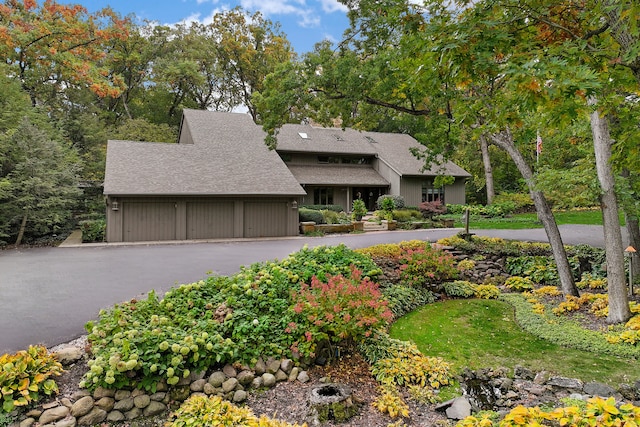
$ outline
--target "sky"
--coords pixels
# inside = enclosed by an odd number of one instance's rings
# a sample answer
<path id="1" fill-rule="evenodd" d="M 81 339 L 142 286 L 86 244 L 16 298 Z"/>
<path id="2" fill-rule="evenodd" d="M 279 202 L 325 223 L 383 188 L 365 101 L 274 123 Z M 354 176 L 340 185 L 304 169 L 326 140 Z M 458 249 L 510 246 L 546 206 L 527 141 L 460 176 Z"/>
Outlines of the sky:
<path id="1" fill-rule="evenodd" d="M 344 30 L 348 27 L 347 8 L 336 0 L 59 0 L 59 3 L 82 4 L 91 13 L 108 6 L 123 16 L 134 14 L 140 21 L 147 20 L 156 21 L 166 25 L 196 21 L 206 24 L 210 23 L 214 14 L 239 6 L 251 13 L 259 11 L 265 18 L 281 24 L 281 30 L 286 34 L 296 53 L 301 54 L 312 50 L 315 43 L 328 39 L 334 42 L 339 41 Z"/>

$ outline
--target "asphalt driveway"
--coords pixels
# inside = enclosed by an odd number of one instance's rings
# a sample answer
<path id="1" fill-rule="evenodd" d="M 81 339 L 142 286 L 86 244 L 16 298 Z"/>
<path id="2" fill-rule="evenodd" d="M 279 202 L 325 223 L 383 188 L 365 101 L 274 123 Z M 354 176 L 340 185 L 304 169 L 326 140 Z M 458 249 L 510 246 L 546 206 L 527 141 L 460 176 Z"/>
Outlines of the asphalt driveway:
<path id="1" fill-rule="evenodd" d="M 50 347 L 76 338 L 84 333 L 84 323 L 96 318 L 100 309 L 108 308 L 119 302 L 141 297 L 152 288 L 161 295 L 176 284 L 187 283 L 203 279 L 209 272 L 226 275 L 237 272 L 242 265 L 284 257 L 307 244 L 311 246 L 344 244 L 353 248 L 412 239 L 435 240 L 458 233 L 459 229 L 439 229 L 407 231 L 378 232 L 310 238 L 303 237 L 185 244 L 109 245 L 74 247 L 15 249 L 0 251 L 0 354 L 21 350 L 32 344 L 43 344 Z M 602 227 L 587 226 L 560 226 L 566 244 L 586 243 L 602 247 Z M 543 229 L 530 230 L 481 230 L 476 234 L 522 240 L 547 241 Z"/>

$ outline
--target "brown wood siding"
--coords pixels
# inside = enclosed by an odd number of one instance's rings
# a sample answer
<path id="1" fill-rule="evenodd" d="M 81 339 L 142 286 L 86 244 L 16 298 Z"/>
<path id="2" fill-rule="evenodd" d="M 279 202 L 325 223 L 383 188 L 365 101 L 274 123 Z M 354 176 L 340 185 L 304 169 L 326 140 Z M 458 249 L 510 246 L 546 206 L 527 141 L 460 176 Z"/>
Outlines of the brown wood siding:
<path id="1" fill-rule="evenodd" d="M 234 202 L 215 202 L 187 203 L 187 216 L 186 220 L 187 224 L 187 239 L 204 239 L 227 238 L 234 237 Z"/>
<path id="2" fill-rule="evenodd" d="M 127 202 L 122 205 L 124 241 L 143 241 L 166 240 L 176 240 L 176 206 L 174 202 Z"/>
<path id="3" fill-rule="evenodd" d="M 456 178 L 456 181 L 451 185 L 445 186 L 445 203 L 450 204 L 465 204 L 466 202 L 465 186 L 466 178 Z"/>
<path id="4" fill-rule="evenodd" d="M 287 220 L 288 206 L 287 202 L 268 202 L 246 202 L 244 206 L 244 237 L 266 237 L 283 236 L 287 235 Z"/>

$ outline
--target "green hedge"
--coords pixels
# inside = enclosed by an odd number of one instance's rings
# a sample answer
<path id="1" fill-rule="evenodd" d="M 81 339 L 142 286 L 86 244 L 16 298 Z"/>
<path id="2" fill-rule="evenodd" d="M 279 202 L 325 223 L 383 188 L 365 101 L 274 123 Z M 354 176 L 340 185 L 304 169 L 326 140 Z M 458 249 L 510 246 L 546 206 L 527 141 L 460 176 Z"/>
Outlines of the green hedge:
<path id="1" fill-rule="evenodd" d="M 302 207 L 298 209 L 299 217 L 299 222 L 307 222 L 312 221 L 318 224 L 324 224 L 324 217 L 322 211 L 310 209 Z"/>
<path id="2" fill-rule="evenodd" d="M 104 241 L 105 237 L 106 227 L 106 223 L 104 219 L 100 219 L 96 220 L 85 220 L 80 222 L 79 224 L 82 234 L 82 242 L 86 243 L 95 242 L 100 242 Z"/>
<path id="3" fill-rule="evenodd" d="M 315 210 L 319 211 L 324 210 L 329 210 L 337 212 L 343 212 L 344 208 L 340 205 L 301 205 L 300 208 Z"/>

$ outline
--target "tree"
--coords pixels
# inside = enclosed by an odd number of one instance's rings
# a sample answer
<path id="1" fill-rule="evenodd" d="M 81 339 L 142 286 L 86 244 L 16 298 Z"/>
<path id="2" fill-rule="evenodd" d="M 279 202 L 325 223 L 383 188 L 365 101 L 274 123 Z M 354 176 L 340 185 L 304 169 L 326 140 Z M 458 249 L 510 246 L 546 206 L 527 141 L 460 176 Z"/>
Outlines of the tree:
<path id="1" fill-rule="evenodd" d="M 126 38 L 127 29 L 122 20 L 109 8 L 90 15 L 84 7 L 77 5 L 62 5 L 50 0 L 46 0 L 39 6 L 35 0 L 7 0 L 0 7 L 0 23 L 3 29 L 0 33 L 0 52 L 19 79 L 23 89 L 29 93 L 33 105 L 40 103 L 49 105 L 62 100 L 61 94 L 69 87 L 86 87 L 101 96 L 114 95 L 119 94 L 123 86 L 121 79 L 104 68 L 100 67 L 98 61 L 105 55 L 104 44 L 115 38 Z"/>
<path id="2" fill-rule="evenodd" d="M 26 232 L 39 235 L 58 231 L 71 215 L 71 209 L 76 201 L 75 197 L 79 195 L 77 184 L 75 161 L 72 152 L 63 148 L 60 143 L 53 140 L 45 133 L 32 124 L 29 118 L 24 118 L 15 132 L 9 139 L 11 164 L 11 171 L 3 178 L 4 197 L 0 215 L 6 222 L 4 227 L 10 227 L 11 235 L 17 231 L 15 244 L 20 245 Z"/>

